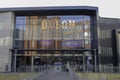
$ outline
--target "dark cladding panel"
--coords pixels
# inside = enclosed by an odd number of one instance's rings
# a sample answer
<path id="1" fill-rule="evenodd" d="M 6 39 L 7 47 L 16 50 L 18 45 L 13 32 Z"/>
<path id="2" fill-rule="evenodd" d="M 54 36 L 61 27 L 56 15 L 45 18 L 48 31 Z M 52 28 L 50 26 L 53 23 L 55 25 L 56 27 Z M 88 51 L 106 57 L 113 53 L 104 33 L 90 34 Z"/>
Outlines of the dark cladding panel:
<path id="1" fill-rule="evenodd" d="M 100 31 L 99 44 L 101 51 L 100 50 L 101 54 L 101 64 L 103 65 L 107 65 L 111 66 L 114 65 L 115 67 L 116 63 L 116 60 L 115 55 L 116 57 L 115 53 L 116 54 L 114 50 L 113 44 L 115 44 L 114 37 L 113 33 L 111 32 L 116 29 L 120 29 L 120 25 L 119 27 L 120 23 L 120 19 L 108 18 L 102 18 L 102 16 L 99 20 L 99 27 Z"/>
<path id="2" fill-rule="evenodd" d="M 116 37 L 117 41 L 116 39 L 117 45 L 117 52 L 118 64 L 120 67 L 120 30 L 116 32 L 116 35 L 117 39 Z"/>

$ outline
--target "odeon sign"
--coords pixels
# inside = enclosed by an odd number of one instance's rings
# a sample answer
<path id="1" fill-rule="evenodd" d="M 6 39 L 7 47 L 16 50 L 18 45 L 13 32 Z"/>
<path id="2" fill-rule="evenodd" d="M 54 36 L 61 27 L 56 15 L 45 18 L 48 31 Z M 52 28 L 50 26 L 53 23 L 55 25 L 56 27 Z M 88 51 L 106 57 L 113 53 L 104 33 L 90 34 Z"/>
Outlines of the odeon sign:
<path id="1" fill-rule="evenodd" d="M 52 21 L 48 20 L 43 20 L 42 23 L 42 27 L 43 31 L 45 29 L 73 29 L 74 26 L 75 28 L 75 20 L 65 20 L 61 21 L 55 20 Z"/>

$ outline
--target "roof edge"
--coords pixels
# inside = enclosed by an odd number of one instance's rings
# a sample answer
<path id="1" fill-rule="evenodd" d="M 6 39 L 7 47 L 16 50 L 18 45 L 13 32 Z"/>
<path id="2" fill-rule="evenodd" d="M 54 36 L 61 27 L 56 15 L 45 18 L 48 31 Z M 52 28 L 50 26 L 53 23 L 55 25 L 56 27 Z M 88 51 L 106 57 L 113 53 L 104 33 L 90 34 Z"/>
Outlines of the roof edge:
<path id="1" fill-rule="evenodd" d="M 0 8 L 0 12 L 9 11 L 29 11 L 33 10 L 31 11 L 40 10 L 76 10 L 83 9 L 90 10 L 94 10 L 98 11 L 98 7 L 92 6 L 49 6 L 51 7 L 47 6 L 45 7 L 20 7 L 6 8 Z"/>

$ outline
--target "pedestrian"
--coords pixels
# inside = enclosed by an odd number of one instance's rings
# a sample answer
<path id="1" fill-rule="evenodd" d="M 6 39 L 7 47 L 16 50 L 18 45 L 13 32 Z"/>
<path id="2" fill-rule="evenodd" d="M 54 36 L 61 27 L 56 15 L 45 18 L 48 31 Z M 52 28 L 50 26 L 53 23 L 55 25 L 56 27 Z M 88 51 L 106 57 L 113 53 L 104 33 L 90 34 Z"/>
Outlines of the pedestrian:
<path id="1" fill-rule="evenodd" d="M 5 68 L 5 72 L 8 72 L 8 64 L 6 64 Z"/>
<path id="2" fill-rule="evenodd" d="M 70 66 L 68 62 L 67 61 L 66 67 L 66 71 L 69 72 L 69 68 Z"/>

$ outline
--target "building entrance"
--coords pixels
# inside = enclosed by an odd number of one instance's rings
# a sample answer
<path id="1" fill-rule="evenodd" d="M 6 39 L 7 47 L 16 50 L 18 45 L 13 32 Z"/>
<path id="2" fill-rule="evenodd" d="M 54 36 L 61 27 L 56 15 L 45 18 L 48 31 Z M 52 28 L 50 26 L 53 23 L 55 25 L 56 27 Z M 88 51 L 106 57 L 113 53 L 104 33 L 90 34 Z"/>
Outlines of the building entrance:
<path id="1" fill-rule="evenodd" d="M 83 50 L 12 50 L 14 54 L 13 58 L 14 57 L 13 65 L 14 63 L 14 69 L 12 70 L 17 71 L 35 71 L 35 69 L 40 67 L 41 66 L 53 66 L 55 62 L 61 62 L 63 67 L 67 64 L 68 61 L 69 63 L 69 64 L 77 70 L 84 71 L 88 70 L 88 68 L 91 68 L 92 71 L 93 67 L 95 70 L 95 68 L 96 67 L 92 66 L 96 64 L 96 58 L 94 54 L 95 54 L 95 52 L 91 50 L 87 51 L 88 50 L 81 51 Z M 20 53 L 21 51 L 21 55 Z M 35 54 L 36 53 L 38 54 Z"/>

